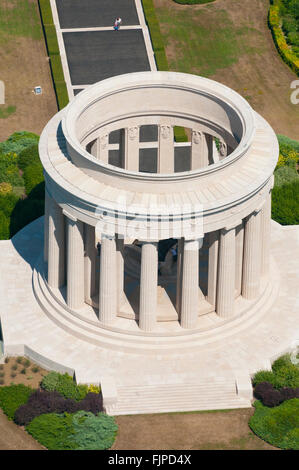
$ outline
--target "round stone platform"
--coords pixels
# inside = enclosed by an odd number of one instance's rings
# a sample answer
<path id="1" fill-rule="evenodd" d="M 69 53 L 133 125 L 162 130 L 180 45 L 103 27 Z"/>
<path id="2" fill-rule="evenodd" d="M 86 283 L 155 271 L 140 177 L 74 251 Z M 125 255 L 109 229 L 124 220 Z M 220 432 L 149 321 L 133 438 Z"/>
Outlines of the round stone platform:
<path id="1" fill-rule="evenodd" d="M 143 348 L 138 340 L 138 335 L 134 334 L 135 343 L 124 342 L 122 347 L 118 332 L 104 331 L 109 333 L 105 340 L 103 333 L 100 341 L 90 341 L 90 337 L 78 334 L 76 320 L 62 319 L 56 311 L 56 318 L 46 314 L 35 298 L 33 286 L 37 281 L 35 269 L 43 248 L 43 217 L 23 228 L 12 240 L 0 242 L 0 261 L 1 265 L 0 292 L 0 316 L 5 355 L 19 355 L 24 354 L 46 368 L 75 373 L 78 382 L 98 383 L 109 377 L 113 379 L 117 389 L 122 390 L 138 387 L 158 387 L 168 384 L 173 387 L 185 384 L 200 386 L 205 382 L 233 383 L 239 375 L 248 377 L 261 368 L 269 368 L 272 360 L 293 347 L 299 336 L 298 327 L 299 294 L 297 289 L 299 274 L 298 264 L 295 255 L 299 249 L 299 226 L 283 227 L 272 221 L 271 250 L 273 257 L 271 268 L 272 290 L 261 305 L 257 304 L 250 318 L 232 320 L 226 330 L 225 323 L 219 326 L 219 333 L 209 336 L 209 326 L 203 331 L 186 335 L 173 347 L 170 339 L 164 335 L 156 337 L 151 336 L 143 337 Z M 217 408 L 216 397 L 201 407 Z M 172 406 L 171 410 L 184 410 L 179 398 L 177 404 Z M 125 412 L 134 412 L 123 404 L 119 408 Z M 235 406 L 242 406 L 236 395 Z M 196 409 L 201 404 L 194 404 L 190 409 Z M 155 341 L 159 346 L 159 350 L 155 350 Z M 220 407 L 226 406 L 223 400 Z M 115 336 L 112 342 L 111 333 Z"/>

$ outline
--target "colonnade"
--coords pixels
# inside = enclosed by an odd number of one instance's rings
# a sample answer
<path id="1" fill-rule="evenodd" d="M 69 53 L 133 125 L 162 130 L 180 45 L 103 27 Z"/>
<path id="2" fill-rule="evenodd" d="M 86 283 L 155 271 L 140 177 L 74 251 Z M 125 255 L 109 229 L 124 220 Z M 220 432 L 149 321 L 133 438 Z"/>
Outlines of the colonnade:
<path id="1" fill-rule="evenodd" d="M 102 236 L 99 258 L 96 245 L 95 228 L 76 219 L 60 207 L 46 190 L 45 245 L 45 260 L 48 264 L 48 283 L 51 288 L 60 288 L 66 284 L 66 303 L 70 309 L 79 309 L 94 296 L 97 291 L 96 283 L 99 283 L 99 320 L 106 325 L 111 324 L 117 315 L 124 295 L 124 241 L 116 236 Z M 257 298 L 260 292 L 261 277 L 268 275 L 270 250 L 271 193 L 267 193 L 264 205 L 233 226 L 226 227 L 206 234 L 208 238 L 208 279 L 206 300 L 214 307 L 217 315 L 226 318 L 234 316 L 235 299 L 240 295 L 249 300 Z M 200 246 L 199 240 L 186 240 L 178 239 L 176 306 L 180 323 L 183 328 L 191 329 L 196 327 L 197 323 L 200 298 L 199 280 Z M 141 250 L 140 294 L 139 303 L 139 326 L 141 330 L 152 331 L 155 327 L 157 311 L 158 262 L 157 241 L 143 241 Z M 96 265 L 99 261 L 100 265 L 99 281 L 96 280 Z"/>
<path id="2" fill-rule="evenodd" d="M 212 135 L 199 130 L 191 130 L 191 153 L 190 170 L 193 170 L 206 167 L 210 164 L 217 162 L 218 160 L 226 157 L 227 153 L 233 150 L 228 148 L 225 142 L 221 141 L 219 154 L 215 149 L 214 139 Z M 121 167 L 127 170 L 134 171 L 140 171 L 139 166 L 139 151 L 144 145 L 140 140 L 140 126 L 136 126 L 120 129 L 120 138 L 119 149 L 121 156 Z M 157 146 L 158 151 L 157 166 L 157 173 L 175 173 L 174 138 L 174 125 L 158 125 L 158 142 L 152 143 L 153 147 Z M 99 136 L 87 146 L 91 154 L 105 163 L 109 163 L 109 132 L 102 132 Z"/>

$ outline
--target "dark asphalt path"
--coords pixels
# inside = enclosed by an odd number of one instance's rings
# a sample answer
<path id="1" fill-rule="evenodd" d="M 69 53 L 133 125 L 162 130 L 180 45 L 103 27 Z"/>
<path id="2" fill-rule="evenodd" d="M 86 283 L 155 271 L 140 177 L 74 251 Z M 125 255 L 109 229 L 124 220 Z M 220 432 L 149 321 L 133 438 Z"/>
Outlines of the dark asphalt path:
<path id="1" fill-rule="evenodd" d="M 56 4 L 58 12 L 61 29 L 97 27 L 103 27 L 112 26 L 116 17 L 121 17 L 123 21 L 123 25 L 131 26 L 132 25 L 139 25 L 139 21 L 134 0 L 56 0 Z"/>
<path id="2" fill-rule="evenodd" d="M 71 79 L 73 85 L 83 85 L 92 84 L 98 81 L 114 76 L 132 72 L 149 71 L 150 67 L 146 51 L 142 30 L 140 29 L 131 29 L 133 30 L 75 32 L 63 33 L 63 36 L 70 73 Z"/>

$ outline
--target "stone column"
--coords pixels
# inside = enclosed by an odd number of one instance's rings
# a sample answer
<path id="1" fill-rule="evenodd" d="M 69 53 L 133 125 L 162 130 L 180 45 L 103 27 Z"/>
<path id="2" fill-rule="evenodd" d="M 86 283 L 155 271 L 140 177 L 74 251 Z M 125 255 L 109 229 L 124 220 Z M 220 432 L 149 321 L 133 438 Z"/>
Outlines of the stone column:
<path id="1" fill-rule="evenodd" d="M 213 156 L 213 136 L 206 134 L 201 131 L 197 131 L 193 130 L 192 132 L 191 153 L 191 170 L 207 167 L 212 162 Z"/>
<path id="2" fill-rule="evenodd" d="M 119 311 L 121 307 L 123 299 L 124 293 L 124 239 L 120 238 L 117 238 L 116 243 L 116 253 L 117 275 L 117 311 Z"/>
<path id="3" fill-rule="evenodd" d="M 70 308 L 77 309 L 82 308 L 84 301 L 84 252 L 83 229 L 83 223 L 77 220 L 77 221 L 67 217 L 67 290 L 67 294 L 66 296 L 67 304 Z"/>
<path id="4" fill-rule="evenodd" d="M 182 279 L 183 255 L 184 251 L 184 240 L 185 239 L 182 238 L 178 239 L 177 256 L 177 272 L 176 293 L 176 309 L 179 316 L 180 316 L 181 308 L 181 299 Z"/>
<path id="5" fill-rule="evenodd" d="M 242 289 L 242 296 L 247 299 L 251 300 L 257 297 L 259 293 L 260 283 L 261 251 L 261 210 L 254 212 L 246 218 L 245 222 L 244 243 L 243 266 Z"/>
<path id="6" fill-rule="evenodd" d="M 108 132 L 104 129 L 102 129 L 102 131 L 97 143 L 97 151 L 98 157 L 102 162 L 107 163 L 109 162 L 109 136 Z"/>
<path id="7" fill-rule="evenodd" d="M 62 210 L 53 198 L 49 198 L 49 224 L 48 247 L 48 285 L 54 288 L 59 288 L 65 284 L 65 222 Z"/>
<path id="8" fill-rule="evenodd" d="M 145 242 L 142 244 L 141 261 L 140 288 L 139 313 L 139 327 L 145 331 L 152 331 L 155 326 L 156 321 L 157 299 L 158 268 L 158 260 L 157 243 L 153 242 Z"/>
<path id="9" fill-rule="evenodd" d="M 174 133 L 172 125 L 159 125 L 159 138 L 158 161 L 158 173 L 174 173 Z"/>
<path id="10" fill-rule="evenodd" d="M 221 160 L 227 157 L 227 144 L 222 140 L 220 140 L 220 148 L 219 152 L 220 156 L 220 160 Z"/>
<path id="11" fill-rule="evenodd" d="M 241 295 L 242 285 L 242 278 L 243 260 L 243 256 L 244 234 L 244 227 L 243 223 L 236 227 L 236 262 L 235 283 L 236 294 L 237 296 Z"/>
<path id="12" fill-rule="evenodd" d="M 90 147 L 90 152 L 95 158 L 99 159 L 100 155 L 100 147 L 99 140 L 98 138 L 94 140 L 94 141 Z"/>
<path id="13" fill-rule="evenodd" d="M 216 300 L 216 313 L 221 317 L 231 317 L 234 313 L 235 289 L 235 228 L 229 228 L 220 230 L 218 265 L 217 293 Z"/>
<path id="14" fill-rule="evenodd" d="M 117 303 L 116 292 L 117 279 L 116 262 L 116 242 L 114 237 L 104 236 L 103 235 L 101 243 L 100 268 L 99 302 L 99 319 L 103 324 L 108 325 L 113 322 L 116 316 L 116 307 Z"/>
<path id="15" fill-rule="evenodd" d="M 182 282 L 181 305 L 181 310 L 180 321 L 181 327 L 190 329 L 196 327 L 198 317 L 199 297 L 199 258 L 198 254 L 199 246 L 198 240 L 185 241 L 184 246 L 182 274 Z"/>
<path id="16" fill-rule="evenodd" d="M 139 142 L 140 126 L 132 126 L 134 127 L 126 128 L 121 130 L 120 149 L 122 164 L 123 168 L 132 171 L 139 171 Z"/>
<path id="17" fill-rule="evenodd" d="M 85 246 L 84 269 L 84 281 L 85 289 L 84 287 L 85 295 L 85 300 L 89 303 L 96 292 L 96 270 L 97 252 L 95 236 L 95 227 L 84 223 L 84 238 Z"/>
<path id="18" fill-rule="evenodd" d="M 219 250 L 219 231 L 214 231 L 209 233 L 209 238 L 208 261 L 208 281 L 207 296 L 207 300 L 211 305 L 216 306 L 217 279 L 218 252 Z"/>
<path id="19" fill-rule="evenodd" d="M 49 232 L 49 221 L 50 201 L 50 196 L 46 188 L 45 190 L 45 204 L 44 223 L 44 261 L 47 262 L 48 260 L 48 250 Z"/>
<path id="20" fill-rule="evenodd" d="M 261 241 L 262 245 L 261 254 L 261 275 L 266 277 L 269 273 L 270 254 L 271 236 L 271 191 L 268 195 L 264 205 L 261 212 Z"/>

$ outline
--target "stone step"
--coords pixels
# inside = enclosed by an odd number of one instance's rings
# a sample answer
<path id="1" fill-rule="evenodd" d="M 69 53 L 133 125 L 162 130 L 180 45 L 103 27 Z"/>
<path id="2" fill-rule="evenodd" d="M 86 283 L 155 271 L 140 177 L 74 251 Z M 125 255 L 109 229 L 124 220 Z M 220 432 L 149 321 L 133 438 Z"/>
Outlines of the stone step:
<path id="1" fill-rule="evenodd" d="M 107 413 L 111 415 L 169 412 L 224 409 L 251 408 L 251 401 L 238 396 L 236 391 L 235 382 L 221 377 L 217 383 L 210 384 L 209 388 L 203 380 L 200 384 L 167 384 L 146 386 L 118 387 L 118 399 L 115 405 L 107 408 Z"/>
<path id="2" fill-rule="evenodd" d="M 241 316 L 227 323 L 224 323 L 217 328 L 213 325 L 191 334 L 177 335 L 168 336 L 163 334 L 155 336 L 144 336 L 135 332 L 131 334 L 115 329 L 105 328 L 95 322 L 89 321 L 85 319 L 81 319 L 77 312 L 68 311 L 65 305 L 60 305 L 58 301 L 53 297 L 38 271 L 34 270 L 33 277 L 33 283 L 35 295 L 40 305 L 46 314 L 60 327 L 69 333 L 83 340 L 93 344 L 124 352 L 137 352 L 145 354 L 155 354 L 159 348 L 159 354 L 168 353 L 189 352 L 196 351 L 200 345 L 207 344 L 218 340 L 222 340 L 231 333 L 244 328 L 244 318 Z M 265 302 L 265 299 L 261 299 L 256 305 L 257 317 L 260 311 L 259 306 Z M 271 299 L 272 286 L 269 285 L 266 300 Z M 250 319 L 246 319 L 246 323 L 253 321 L 252 315 Z"/>

